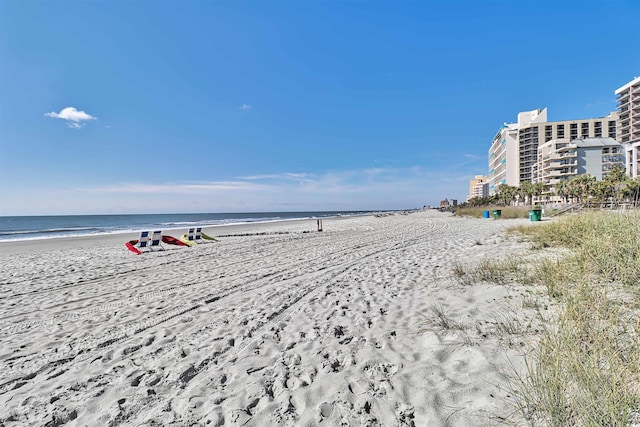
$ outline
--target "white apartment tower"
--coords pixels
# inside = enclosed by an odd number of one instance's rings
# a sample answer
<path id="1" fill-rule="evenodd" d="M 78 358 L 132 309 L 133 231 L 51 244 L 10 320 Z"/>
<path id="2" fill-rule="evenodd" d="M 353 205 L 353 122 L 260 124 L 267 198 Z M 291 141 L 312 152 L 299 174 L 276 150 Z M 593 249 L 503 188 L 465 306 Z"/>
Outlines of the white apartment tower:
<path id="1" fill-rule="evenodd" d="M 626 155 L 626 169 L 628 174 L 634 178 L 640 177 L 640 77 L 636 77 L 630 82 L 615 91 L 617 97 L 619 120 L 619 129 L 618 142 L 622 143 L 625 147 Z"/>
<path id="2" fill-rule="evenodd" d="M 486 180 L 489 195 L 496 194 L 500 185 L 505 184 L 512 186 L 518 186 L 517 164 L 518 160 L 517 137 L 517 124 L 512 123 L 510 124 L 505 123 L 498 131 L 494 137 L 488 155 L 488 161 L 489 171 L 487 175 Z"/>

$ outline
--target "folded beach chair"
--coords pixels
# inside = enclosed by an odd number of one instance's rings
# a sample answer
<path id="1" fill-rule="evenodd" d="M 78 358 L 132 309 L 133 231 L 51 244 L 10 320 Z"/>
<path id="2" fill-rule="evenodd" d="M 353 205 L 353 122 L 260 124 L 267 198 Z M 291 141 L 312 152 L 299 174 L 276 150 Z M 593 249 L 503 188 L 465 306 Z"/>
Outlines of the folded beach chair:
<path id="1" fill-rule="evenodd" d="M 158 247 L 162 250 L 165 250 L 162 242 L 173 245 L 182 246 L 188 246 L 190 245 L 174 237 L 166 235 L 162 235 L 162 231 L 154 231 L 152 237 L 150 237 L 150 232 L 146 231 L 142 231 L 140 237 L 141 239 L 128 241 L 125 245 L 130 251 L 136 254 L 142 254 L 142 250 L 146 248 L 152 251 L 154 247 Z"/>
<path id="2" fill-rule="evenodd" d="M 137 254 L 141 254 L 143 249 L 148 249 L 150 244 L 150 231 L 141 231 L 139 240 L 133 240 L 126 243 L 127 248 L 133 252 Z"/>
<path id="3" fill-rule="evenodd" d="M 194 240 L 199 243 L 204 243 L 203 237 L 202 234 L 202 227 L 198 227 L 196 228 L 195 229 L 194 236 Z"/>
<path id="4" fill-rule="evenodd" d="M 183 243 L 185 243 L 190 246 L 196 245 L 195 232 L 195 228 L 189 228 L 187 234 L 182 235 L 180 239 Z"/>
<path id="5" fill-rule="evenodd" d="M 138 242 L 135 246 L 140 250 L 149 248 L 150 238 L 150 232 L 148 231 L 142 231 L 139 238 Z"/>
<path id="6" fill-rule="evenodd" d="M 165 249 L 162 244 L 162 238 L 163 240 L 162 231 L 160 230 L 158 231 L 154 231 L 152 235 L 150 245 L 149 243 L 149 248 L 151 251 L 155 247 L 159 248 L 161 250 L 165 250 Z"/>
<path id="7" fill-rule="evenodd" d="M 197 227 L 195 230 L 195 241 L 203 243 L 205 243 L 205 240 L 213 241 L 217 241 L 218 240 L 213 237 L 209 236 L 202 232 L 202 227 Z"/>

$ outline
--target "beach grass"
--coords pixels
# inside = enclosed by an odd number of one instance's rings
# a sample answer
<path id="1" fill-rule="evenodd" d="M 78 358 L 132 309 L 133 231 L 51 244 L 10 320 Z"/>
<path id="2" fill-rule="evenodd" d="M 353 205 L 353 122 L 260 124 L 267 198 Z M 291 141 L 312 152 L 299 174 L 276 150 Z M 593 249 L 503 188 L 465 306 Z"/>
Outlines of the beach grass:
<path id="1" fill-rule="evenodd" d="M 485 207 L 456 207 L 454 215 L 478 218 L 482 218 L 484 215 L 484 211 L 488 210 L 492 219 L 493 217 L 493 210 L 501 210 L 500 218 L 504 219 L 527 218 L 529 217 L 529 207 L 496 206 L 489 206 Z"/>
<path id="2" fill-rule="evenodd" d="M 454 277 L 460 281 L 463 285 L 471 285 L 475 283 L 482 282 L 492 283 L 500 285 L 505 285 L 516 280 L 521 277 L 523 273 L 522 266 L 517 258 L 497 259 L 489 257 L 483 257 L 476 266 L 466 267 L 460 262 L 454 263 L 452 270 Z"/>
<path id="3" fill-rule="evenodd" d="M 521 226 L 510 231 L 527 236 L 536 248 L 563 247 L 571 250 L 561 259 L 540 259 L 528 279 L 546 289 L 550 298 L 557 304 L 555 315 L 548 318 L 545 329 L 531 356 L 527 360 L 527 370 L 514 378 L 514 400 L 520 414 L 533 425 L 627 426 L 640 424 L 640 213 L 587 212 L 560 218 L 542 226 Z"/>
<path id="4" fill-rule="evenodd" d="M 431 321 L 436 325 L 445 330 L 449 330 L 453 329 L 458 330 L 465 330 L 465 326 L 462 322 L 455 320 L 450 316 L 442 305 L 437 303 L 433 303 L 430 308 L 432 316 Z"/>

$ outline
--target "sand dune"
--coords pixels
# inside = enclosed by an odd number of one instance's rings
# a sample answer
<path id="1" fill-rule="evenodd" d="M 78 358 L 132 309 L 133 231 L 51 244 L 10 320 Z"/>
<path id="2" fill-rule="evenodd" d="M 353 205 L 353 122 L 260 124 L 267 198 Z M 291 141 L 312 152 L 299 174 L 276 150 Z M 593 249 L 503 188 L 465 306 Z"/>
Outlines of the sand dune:
<path id="1" fill-rule="evenodd" d="M 324 232 L 316 232 L 314 220 L 206 231 L 210 235 L 227 235 L 218 242 L 134 256 L 111 237 L 86 244 L 36 245 L 12 253 L 6 244 L 2 247 L 0 284 L 0 425 L 131 425 L 290 426 L 335 425 L 430 426 L 491 425 L 514 410 L 505 400 L 507 393 L 504 372 L 523 363 L 518 348 L 507 343 L 491 327 L 497 309 L 524 318 L 535 316 L 524 309 L 517 288 L 483 283 L 463 285 L 451 274 L 454 263 L 473 264 L 485 257 L 503 257 L 526 251 L 526 246 L 504 237 L 505 228 L 524 220 L 459 219 L 436 211 L 403 215 L 324 220 Z M 467 327 L 463 330 L 441 328 L 428 318 L 434 303 Z"/>

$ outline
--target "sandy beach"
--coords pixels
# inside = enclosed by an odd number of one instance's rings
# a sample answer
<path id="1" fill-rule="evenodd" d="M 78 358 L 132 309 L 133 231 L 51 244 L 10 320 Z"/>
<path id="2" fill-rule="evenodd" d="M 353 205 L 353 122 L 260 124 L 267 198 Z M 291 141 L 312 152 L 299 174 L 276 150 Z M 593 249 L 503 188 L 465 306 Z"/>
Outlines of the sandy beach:
<path id="1" fill-rule="evenodd" d="M 176 426 L 339 426 L 493 426 L 515 411 L 508 400 L 507 372 L 523 367 L 524 344 L 516 345 L 496 330 L 496 313 L 516 315 L 520 322 L 534 322 L 535 310 L 523 307 L 522 290 L 517 284 L 502 286 L 486 283 L 461 284 L 452 272 L 454 264 L 473 265 L 488 257 L 503 258 L 528 252 L 528 246 L 504 235 L 507 227 L 528 221 L 459 218 L 429 210 L 401 216 L 324 219 L 322 232 L 317 232 L 315 220 L 206 228 L 205 232 L 220 239 L 188 248 L 165 245 L 167 250 L 134 256 L 123 244 L 137 235 L 115 235 L 97 238 L 54 239 L 0 244 L 0 425 Z M 465 328 L 443 329 L 432 317 L 436 305 Z M 178 238 L 179 230 L 166 232 Z"/>

